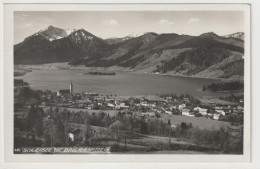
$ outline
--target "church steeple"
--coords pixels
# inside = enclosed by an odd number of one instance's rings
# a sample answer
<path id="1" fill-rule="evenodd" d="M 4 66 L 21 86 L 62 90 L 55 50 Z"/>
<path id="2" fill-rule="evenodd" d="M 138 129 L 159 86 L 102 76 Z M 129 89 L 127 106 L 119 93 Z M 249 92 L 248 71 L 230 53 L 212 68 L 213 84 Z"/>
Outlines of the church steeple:
<path id="1" fill-rule="evenodd" d="M 71 79 L 70 88 L 70 94 L 73 95 L 73 86 L 72 81 Z"/>

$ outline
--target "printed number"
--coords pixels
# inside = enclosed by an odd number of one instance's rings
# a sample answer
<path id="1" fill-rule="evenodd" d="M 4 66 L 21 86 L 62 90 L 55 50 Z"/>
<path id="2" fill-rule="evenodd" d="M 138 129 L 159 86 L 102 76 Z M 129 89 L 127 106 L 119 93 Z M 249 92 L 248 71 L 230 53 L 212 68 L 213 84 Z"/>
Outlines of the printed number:
<path id="1" fill-rule="evenodd" d="M 21 152 L 21 148 L 15 148 L 14 151 L 17 152 Z"/>

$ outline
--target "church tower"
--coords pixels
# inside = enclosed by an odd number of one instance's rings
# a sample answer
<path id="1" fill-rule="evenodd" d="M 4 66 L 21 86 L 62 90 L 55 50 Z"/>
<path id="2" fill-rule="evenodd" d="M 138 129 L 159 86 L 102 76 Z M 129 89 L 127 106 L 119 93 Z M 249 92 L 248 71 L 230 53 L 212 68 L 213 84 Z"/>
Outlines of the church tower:
<path id="1" fill-rule="evenodd" d="M 71 79 L 70 88 L 70 95 L 73 95 L 73 86 L 72 81 Z"/>

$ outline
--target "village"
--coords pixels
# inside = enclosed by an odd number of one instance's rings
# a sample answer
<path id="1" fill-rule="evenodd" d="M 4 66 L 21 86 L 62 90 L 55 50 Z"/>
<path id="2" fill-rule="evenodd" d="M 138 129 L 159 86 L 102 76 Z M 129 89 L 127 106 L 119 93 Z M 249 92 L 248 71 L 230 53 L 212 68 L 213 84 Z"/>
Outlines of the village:
<path id="1" fill-rule="evenodd" d="M 231 136 L 228 141 L 236 146 L 240 146 L 241 136 L 243 133 L 243 99 L 231 104 L 221 104 L 211 101 L 205 103 L 194 97 L 188 94 L 175 95 L 170 93 L 166 94 L 151 95 L 130 97 L 130 96 L 105 95 L 100 93 L 88 92 L 75 92 L 72 80 L 69 89 L 61 89 L 56 92 L 47 90 L 32 90 L 28 84 L 22 80 L 18 80 L 15 84 L 15 88 L 14 92 L 15 96 L 14 111 L 15 119 L 15 137 L 24 141 L 15 143 L 17 147 L 25 146 L 28 142 L 42 147 L 47 146 L 97 146 L 112 145 L 112 151 L 154 151 L 176 149 L 176 146 L 180 146 L 180 150 L 192 149 L 202 151 L 220 151 L 226 143 L 225 141 L 218 145 L 217 140 L 211 140 L 210 135 L 227 138 L 227 133 Z M 228 149 L 224 151 L 230 152 L 236 151 L 236 147 L 234 150 Z M 224 135 L 218 135 L 219 131 Z M 162 147 L 158 149 L 159 143 Z M 203 141 L 196 142 L 201 139 Z M 122 139 L 125 140 L 123 144 Z"/>
<path id="2" fill-rule="evenodd" d="M 84 92 L 78 93 L 73 93 L 73 85 L 71 81 L 70 89 L 58 90 L 57 93 L 51 91 L 42 94 L 40 106 L 46 106 L 61 107 L 68 108 L 92 110 L 117 110 L 124 113 L 132 114 L 136 116 L 147 117 L 158 117 L 162 114 L 173 115 L 179 115 L 191 117 L 204 117 L 208 119 L 217 120 L 224 120 L 227 116 L 231 115 L 243 115 L 244 111 L 243 106 L 243 99 L 240 99 L 239 102 L 235 103 L 231 105 L 221 105 L 214 103 L 216 102 L 202 103 L 188 94 L 180 96 L 151 95 L 135 97 L 122 97 L 114 95 L 105 95 L 97 93 Z"/>

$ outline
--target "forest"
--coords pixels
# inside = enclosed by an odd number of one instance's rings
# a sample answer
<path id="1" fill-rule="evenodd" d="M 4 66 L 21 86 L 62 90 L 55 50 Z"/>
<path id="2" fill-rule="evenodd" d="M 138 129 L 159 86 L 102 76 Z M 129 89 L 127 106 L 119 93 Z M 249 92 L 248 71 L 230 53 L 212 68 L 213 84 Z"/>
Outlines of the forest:
<path id="1" fill-rule="evenodd" d="M 203 90 L 210 90 L 215 92 L 216 91 L 244 91 L 244 83 L 239 81 L 229 81 L 231 82 L 227 82 L 213 83 L 206 86 L 203 86 Z"/>

